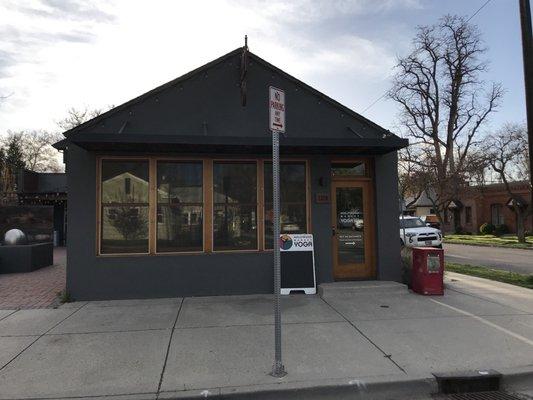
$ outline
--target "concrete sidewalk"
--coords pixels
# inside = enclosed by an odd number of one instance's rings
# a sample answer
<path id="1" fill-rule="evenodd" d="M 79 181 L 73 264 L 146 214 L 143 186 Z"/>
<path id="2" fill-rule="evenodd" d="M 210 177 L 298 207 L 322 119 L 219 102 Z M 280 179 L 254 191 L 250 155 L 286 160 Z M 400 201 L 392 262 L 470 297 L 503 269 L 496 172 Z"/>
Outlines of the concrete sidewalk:
<path id="1" fill-rule="evenodd" d="M 533 376 L 533 346 L 533 291 L 450 274 L 448 280 L 449 291 L 442 297 L 425 297 L 409 293 L 403 285 L 387 282 L 363 282 L 355 284 L 324 285 L 323 296 L 292 296 L 283 298 L 283 356 L 288 375 L 281 380 L 269 376 L 273 359 L 272 301 L 270 296 L 242 296 L 70 303 L 55 309 L 0 311 L 0 399 L 104 397 L 138 399 L 205 397 L 217 395 L 246 398 L 288 398 L 305 393 L 304 398 L 340 398 L 360 393 L 377 399 L 379 394 L 394 393 L 394 398 L 424 397 L 437 389 L 431 373 L 481 369 L 498 369 L 520 383 Z"/>

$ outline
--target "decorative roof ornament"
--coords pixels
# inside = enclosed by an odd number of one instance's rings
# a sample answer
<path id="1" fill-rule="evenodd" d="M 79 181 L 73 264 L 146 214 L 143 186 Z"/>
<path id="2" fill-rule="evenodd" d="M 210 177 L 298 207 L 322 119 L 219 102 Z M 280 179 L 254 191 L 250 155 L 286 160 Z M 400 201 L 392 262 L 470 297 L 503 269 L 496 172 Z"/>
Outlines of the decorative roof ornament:
<path id="1" fill-rule="evenodd" d="M 247 76 L 248 54 L 247 35 L 245 35 L 245 44 L 242 49 L 241 62 L 240 73 L 241 71 L 240 82 L 241 104 L 245 108 L 247 100 Z"/>

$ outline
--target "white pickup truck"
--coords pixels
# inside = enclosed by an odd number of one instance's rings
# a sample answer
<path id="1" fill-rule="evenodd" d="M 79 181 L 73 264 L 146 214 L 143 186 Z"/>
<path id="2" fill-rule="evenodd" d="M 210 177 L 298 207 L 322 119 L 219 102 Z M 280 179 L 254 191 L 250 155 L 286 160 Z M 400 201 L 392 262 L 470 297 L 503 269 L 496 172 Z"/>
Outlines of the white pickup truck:
<path id="1" fill-rule="evenodd" d="M 426 247 L 435 247 L 442 248 L 442 232 L 438 229 L 427 226 L 419 217 L 403 216 L 405 217 L 400 216 L 400 244 L 409 247 L 421 246 Z"/>

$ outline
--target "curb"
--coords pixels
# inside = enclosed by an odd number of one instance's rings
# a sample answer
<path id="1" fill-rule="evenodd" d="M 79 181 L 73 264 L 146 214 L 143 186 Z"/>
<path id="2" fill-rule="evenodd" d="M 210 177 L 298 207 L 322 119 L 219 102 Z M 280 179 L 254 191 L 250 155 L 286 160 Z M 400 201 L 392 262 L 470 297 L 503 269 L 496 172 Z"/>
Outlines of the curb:
<path id="1" fill-rule="evenodd" d="M 436 392 L 438 388 L 435 378 L 431 376 L 416 377 L 410 378 L 399 376 L 382 376 L 369 378 L 355 379 L 350 378 L 293 382 L 282 382 L 275 384 L 270 384 L 197 390 L 190 390 L 179 392 L 162 392 L 157 399 L 176 400 L 183 400 L 188 399 L 192 400 L 208 398 L 230 400 L 252 399 L 256 400 L 290 400 L 295 399 L 318 400 L 351 400 L 359 398 L 370 398 L 374 400 L 383 400 L 402 397 L 411 399 L 424 398 Z"/>
<path id="2" fill-rule="evenodd" d="M 411 377 L 395 375 L 382 376 L 353 379 L 349 378 L 291 382 L 282 382 L 274 384 L 264 384 L 245 386 L 190 390 L 160 393 L 157 399 L 174 400 L 195 400 L 208 398 L 230 400 L 240 400 L 252 398 L 256 400 L 294 400 L 298 399 L 315 400 L 349 400 L 364 398 L 375 400 L 400 399 L 426 399 L 438 393 L 438 384 L 434 376 L 417 376 Z M 501 369 L 497 372 L 502 373 L 501 384 L 501 389 L 509 391 L 533 390 L 533 365 L 527 366 Z"/>
<path id="3" fill-rule="evenodd" d="M 502 374 L 502 388 L 510 391 L 533 390 L 533 364 L 528 366 L 500 369 L 500 373 Z"/>
<path id="4" fill-rule="evenodd" d="M 211 399 L 240 400 L 253 398 L 255 400 L 348 400 L 367 399 L 378 400 L 401 399 L 426 399 L 439 392 L 437 381 L 433 375 L 422 375 L 410 377 L 403 375 L 381 375 L 383 376 L 364 377 L 359 379 L 351 378 L 327 379 L 308 381 L 284 382 L 282 378 L 279 383 L 202 389 L 195 389 L 155 393 L 138 393 L 89 396 L 91 400 L 151 400 L 155 398 L 163 400 L 188 400 Z M 501 373 L 501 389 L 511 392 L 533 390 L 533 365 L 509 368 L 502 368 L 495 372 Z M 87 396 L 76 397 L 68 396 L 59 398 L 63 400 L 78 400 Z M 59 397 L 43 397 L 43 399 L 50 399 Z"/>

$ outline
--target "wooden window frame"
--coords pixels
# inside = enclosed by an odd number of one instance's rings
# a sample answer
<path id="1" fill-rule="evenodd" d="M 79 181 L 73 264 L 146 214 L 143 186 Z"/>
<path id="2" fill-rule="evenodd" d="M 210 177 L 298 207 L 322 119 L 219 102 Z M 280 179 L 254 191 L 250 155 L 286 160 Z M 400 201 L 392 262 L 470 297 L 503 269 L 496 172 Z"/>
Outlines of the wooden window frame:
<path id="1" fill-rule="evenodd" d="M 351 182 L 365 182 L 366 187 L 367 197 L 365 201 L 365 205 L 370 221 L 366 237 L 365 246 L 368 246 L 369 254 L 367 262 L 370 264 L 371 276 L 375 278 L 377 273 L 376 261 L 377 259 L 376 251 L 377 247 L 376 231 L 377 223 L 377 215 L 375 205 L 376 198 L 375 195 L 375 161 L 374 157 L 335 157 L 330 160 L 330 175 L 332 182 L 336 183 L 340 182 L 340 185 L 347 185 Z M 333 175 L 332 168 L 334 164 L 347 163 L 352 162 L 365 162 L 365 175 Z M 337 217 L 333 213 L 335 207 L 331 206 L 331 216 L 332 220 Z M 335 247 L 332 242 L 332 257 L 336 257 L 335 253 Z M 331 193 L 331 201 L 333 201 L 333 196 Z M 329 191 L 331 191 L 333 186 L 332 184 Z"/>
<path id="2" fill-rule="evenodd" d="M 271 252 L 273 249 L 265 249 L 265 230 L 264 217 L 265 213 L 264 184 L 264 164 L 272 159 L 263 157 L 246 158 L 190 157 L 184 156 L 144 155 L 118 155 L 96 154 L 96 232 L 95 253 L 97 257 L 163 256 L 196 255 L 203 255 L 213 253 L 236 253 Z M 148 211 L 149 218 L 148 243 L 148 253 L 101 253 L 102 227 L 102 161 L 147 161 L 149 170 L 149 188 Z M 195 162 L 202 162 L 203 176 L 202 186 L 203 196 L 203 250 L 193 251 L 157 252 L 157 165 L 158 161 Z M 213 166 L 214 162 L 239 163 L 255 163 L 257 175 L 257 197 L 256 201 L 257 207 L 257 245 L 255 249 L 214 250 L 214 234 L 213 227 L 214 205 L 213 176 Z M 306 213 L 307 233 L 312 233 L 312 224 L 311 211 L 312 205 L 310 161 L 306 158 L 282 158 L 280 162 L 300 162 L 305 163 L 306 192 Z M 359 177 L 365 179 L 372 179 L 368 178 Z"/>

